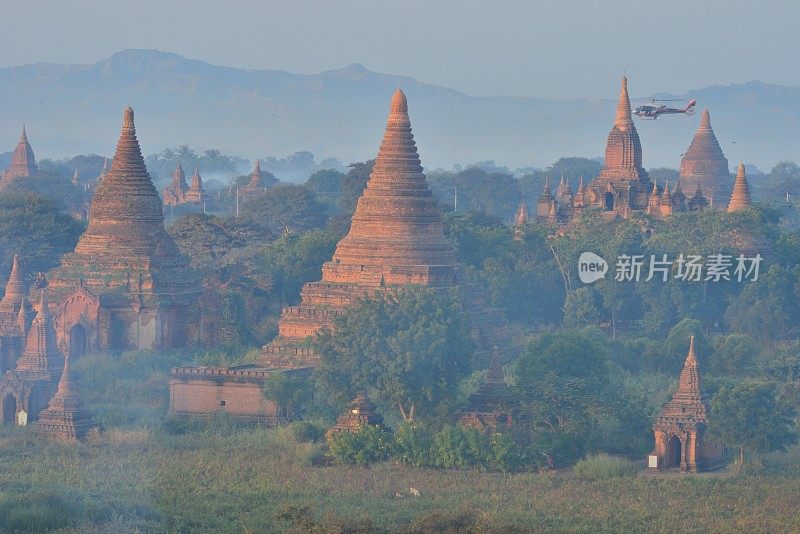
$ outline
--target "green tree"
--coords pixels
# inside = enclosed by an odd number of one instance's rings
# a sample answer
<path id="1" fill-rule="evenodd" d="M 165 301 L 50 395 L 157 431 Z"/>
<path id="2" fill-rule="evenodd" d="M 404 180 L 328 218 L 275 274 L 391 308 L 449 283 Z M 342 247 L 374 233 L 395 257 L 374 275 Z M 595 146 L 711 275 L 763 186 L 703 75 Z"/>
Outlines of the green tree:
<path id="1" fill-rule="evenodd" d="M 715 393 L 710 402 L 709 432 L 726 444 L 739 447 L 739 470 L 745 463 L 745 451 L 764 452 L 783 450 L 789 445 L 796 443 L 798 438 L 794 421 L 795 409 L 779 399 L 774 386 L 769 384 L 746 381 L 733 386 L 723 386 Z"/>
<path id="2" fill-rule="evenodd" d="M 375 159 L 364 162 L 352 163 L 348 166 L 348 170 L 341 182 L 341 195 L 338 201 L 338 206 L 340 210 L 346 213 L 352 214 L 355 209 L 357 201 L 366 187 L 375 162 Z"/>
<path id="3" fill-rule="evenodd" d="M 360 390 L 369 390 L 384 406 L 397 408 L 405 421 L 412 421 L 419 415 L 430 418 L 449 410 L 454 402 L 458 382 L 470 372 L 472 347 L 468 323 L 455 293 L 444 293 L 438 290 L 412 287 L 376 294 L 336 316 L 332 330 L 325 329 L 315 336 L 313 346 L 321 361 L 315 372 L 318 388 L 326 393 L 332 401 L 344 404 Z"/>
<path id="4" fill-rule="evenodd" d="M 308 402 L 313 396 L 310 380 L 304 377 L 290 376 L 284 373 L 277 373 L 268 377 L 265 382 L 263 388 L 263 394 L 266 399 L 274 402 L 277 408 L 278 416 L 279 420 L 286 422 L 291 421 L 295 416 L 297 410 Z"/>
<path id="5" fill-rule="evenodd" d="M 323 227 L 326 219 L 326 210 L 312 191 L 303 186 L 294 184 L 281 184 L 266 191 L 264 195 L 245 203 L 242 210 L 244 215 L 256 224 L 268 230 L 277 235 L 293 232 L 301 232 L 311 229 Z"/>

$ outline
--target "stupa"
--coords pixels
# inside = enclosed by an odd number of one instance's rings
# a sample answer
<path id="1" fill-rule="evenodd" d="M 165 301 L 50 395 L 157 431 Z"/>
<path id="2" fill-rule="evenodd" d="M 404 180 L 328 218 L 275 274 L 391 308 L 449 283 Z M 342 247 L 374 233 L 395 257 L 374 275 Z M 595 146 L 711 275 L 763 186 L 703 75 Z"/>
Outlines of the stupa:
<path id="1" fill-rule="evenodd" d="M 378 413 L 376 408 L 365 392 L 360 392 L 352 402 L 347 410 L 337 418 L 336 422 L 326 433 L 327 439 L 340 432 L 357 432 L 362 425 L 368 425 L 377 426 L 383 428 L 383 417 Z"/>
<path id="2" fill-rule="evenodd" d="M 260 167 L 260 162 L 258 159 L 250 176 L 249 182 L 245 185 L 239 188 L 239 194 L 242 199 L 247 200 L 251 200 L 263 196 L 267 188 L 267 185 Z"/>
<path id="3" fill-rule="evenodd" d="M 163 201 L 164 205 L 175 206 L 184 202 L 188 187 L 183 169 L 181 163 L 178 162 L 174 171 L 170 185 L 163 190 Z"/>
<path id="4" fill-rule="evenodd" d="M 314 361 L 309 349 L 297 346 L 322 328 L 331 325 L 334 314 L 373 291 L 395 286 L 412 284 L 436 287 L 456 285 L 456 259 L 452 244 L 443 234 L 441 214 L 426 181 L 412 134 L 405 94 L 399 89 L 393 96 L 384 137 L 366 188 L 357 203 L 349 232 L 338 244 L 332 259 L 323 265 L 321 282 L 307 283 L 301 291 L 301 304 L 284 309 L 279 320 L 279 337 L 262 351 L 262 363 L 275 367 L 291 367 L 313 365 Z"/>
<path id="5" fill-rule="evenodd" d="M 733 212 L 746 209 L 752 206 L 752 202 L 749 190 L 749 187 L 745 171 L 744 164 L 740 162 L 738 166 L 736 179 L 735 180 L 732 194 L 727 209 L 728 212 Z"/>
<path id="6" fill-rule="evenodd" d="M 680 179 L 689 192 L 699 186 L 706 197 L 727 198 L 730 191 L 730 178 L 728 162 L 723 153 L 710 123 L 710 115 L 707 109 L 702 112 L 700 124 L 690 145 L 686 151 L 680 163 Z"/>
<path id="7" fill-rule="evenodd" d="M 33 176 L 38 170 L 33 151 L 27 137 L 25 127 L 23 126 L 19 141 L 13 153 L 10 165 L 4 172 L 0 181 L 0 185 L 4 186 L 18 178 L 23 178 Z"/>
<path id="8" fill-rule="evenodd" d="M 469 398 L 466 407 L 459 413 L 458 420 L 460 425 L 477 429 L 485 433 L 495 432 L 500 427 L 511 424 L 511 415 L 510 410 L 514 401 L 513 396 L 504 378 L 498 349 L 495 347 L 486 377 L 477 390 Z"/>
<path id="9" fill-rule="evenodd" d="M 309 338 L 322 328 L 331 326 L 335 315 L 365 296 L 407 285 L 423 286 L 444 289 L 461 284 L 462 305 L 470 321 L 479 359 L 483 357 L 488 361 L 489 346 L 499 345 L 512 353 L 513 347 L 500 310 L 487 308 L 479 287 L 462 283 L 452 243 L 444 236 L 440 211 L 427 184 L 413 138 L 405 95 L 399 89 L 393 96 L 384 137 L 367 185 L 358 201 L 349 232 L 338 244 L 332 259 L 322 266 L 322 280 L 303 286 L 300 305 L 285 308 L 281 313 L 278 338 L 263 348 L 258 364 L 232 367 L 181 367 L 172 369 L 170 376 L 170 412 L 180 414 L 206 414 L 218 411 L 258 421 L 275 422 L 277 415 L 275 406 L 264 399 L 262 389 L 265 380 L 275 373 L 306 375 L 319 362 L 309 345 Z"/>
<path id="10" fill-rule="evenodd" d="M 694 472 L 719 466 L 724 454 L 724 449 L 721 444 L 704 438 L 707 421 L 707 413 L 704 397 L 701 390 L 701 379 L 699 366 L 695 350 L 694 337 L 691 336 L 688 354 L 681 372 L 677 390 L 670 401 L 663 407 L 654 424 L 655 449 L 651 456 L 650 469 L 669 469 L 678 468 L 682 471 Z"/>
<path id="11" fill-rule="evenodd" d="M 185 201 L 189 203 L 201 204 L 207 200 L 206 194 L 203 188 L 202 179 L 199 172 L 199 169 L 196 165 L 194 172 L 191 178 L 191 184 L 185 195 Z"/>
<path id="12" fill-rule="evenodd" d="M 18 256 L 15 254 L 12 261 L 12 267 L 2 300 L 0 300 L 0 376 L 14 367 L 24 348 L 28 324 L 28 314 L 30 307 L 25 297 L 27 292 L 24 284 Z"/>
<path id="13" fill-rule="evenodd" d="M 63 371 L 55 394 L 50 401 L 47 408 L 38 416 L 37 431 L 43 435 L 64 441 L 71 442 L 83 440 L 92 425 L 92 418 L 90 412 L 83 407 L 77 386 L 72 378 L 70 368 L 70 357 L 65 357 Z"/>
<path id="14" fill-rule="evenodd" d="M 92 202 L 88 225 L 73 253 L 65 254 L 60 266 L 49 273 L 47 290 L 55 318 L 59 344 L 73 356 L 79 356 L 87 347 L 161 349 L 183 346 L 186 342 L 186 322 L 199 293 L 199 279 L 165 230 L 161 200 L 146 170 L 135 131 L 133 110 L 129 107 L 124 112 L 122 129 L 111 169 L 98 185 Z"/>

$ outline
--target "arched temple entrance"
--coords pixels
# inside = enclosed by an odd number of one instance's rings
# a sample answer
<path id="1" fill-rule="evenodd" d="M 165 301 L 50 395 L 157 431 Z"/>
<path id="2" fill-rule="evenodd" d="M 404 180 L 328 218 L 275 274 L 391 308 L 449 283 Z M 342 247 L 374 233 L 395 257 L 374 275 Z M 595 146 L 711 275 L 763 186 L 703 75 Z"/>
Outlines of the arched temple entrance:
<path id="1" fill-rule="evenodd" d="M 672 435 L 667 443 L 666 468 L 675 468 L 680 466 L 681 460 L 681 450 L 682 448 L 680 439 L 676 435 Z"/>
<path id="2" fill-rule="evenodd" d="M 86 337 L 86 331 L 84 326 L 80 324 L 76 324 L 69 330 L 69 356 L 74 360 L 83 357 L 86 353 L 86 348 L 87 344 Z"/>
<path id="3" fill-rule="evenodd" d="M 3 418 L 3 422 L 6 423 L 16 424 L 16 420 L 17 406 L 16 398 L 10 393 L 4 397 L 2 405 Z"/>
<path id="4" fill-rule="evenodd" d="M 609 192 L 608 191 L 605 195 L 604 200 L 604 207 L 606 211 L 613 211 L 614 207 L 614 197 L 613 193 Z"/>

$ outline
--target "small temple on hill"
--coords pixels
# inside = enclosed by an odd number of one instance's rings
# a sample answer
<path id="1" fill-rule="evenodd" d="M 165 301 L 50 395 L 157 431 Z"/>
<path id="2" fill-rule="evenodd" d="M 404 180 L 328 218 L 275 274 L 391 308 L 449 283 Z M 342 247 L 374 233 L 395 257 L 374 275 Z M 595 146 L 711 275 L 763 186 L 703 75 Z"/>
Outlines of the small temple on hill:
<path id="1" fill-rule="evenodd" d="M 652 470 L 678 469 L 684 472 L 694 472 L 713 469 L 720 466 L 724 457 L 724 446 L 704 436 L 707 425 L 707 411 L 704 397 L 701 390 L 701 378 L 699 366 L 695 351 L 694 336 L 690 340 L 689 351 L 679 378 L 678 387 L 672 398 L 662 409 L 654 424 L 655 449 L 649 458 L 648 468 Z"/>
<path id="2" fill-rule="evenodd" d="M 740 162 L 738 166 L 737 172 L 730 200 L 728 204 L 727 211 L 732 212 L 743 210 L 752 207 L 752 202 L 750 194 L 749 187 L 745 171 L 744 164 Z"/>
<path id="3" fill-rule="evenodd" d="M 702 112 L 700 125 L 692 141 L 680 162 L 680 180 L 684 187 L 691 191 L 700 188 L 704 196 L 716 199 L 721 202 L 729 196 L 731 183 L 728 161 L 724 155 L 710 123 L 710 115 L 707 109 Z"/>
<path id="4" fill-rule="evenodd" d="M 461 286 L 462 307 L 469 318 L 476 347 L 476 358 L 488 363 L 490 348 L 498 344 L 511 352 L 511 341 L 504 318 L 499 310 L 486 308 L 479 287 L 463 283 L 453 245 L 444 235 L 441 213 L 425 178 L 412 133 L 406 95 L 399 89 L 393 96 L 383 140 L 367 185 L 357 203 L 348 234 L 340 240 L 331 260 L 323 264 L 321 281 L 308 283 L 302 288 L 300 304 L 283 308 L 278 325 L 278 337 L 262 349 L 257 366 L 222 368 L 198 367 L 174 368 L 170 376 L 170 406 L 173 413 L 207 413 L 221 410 L 234 415 L 271 420 L 276 418 L 275 407 L 264 401 L 260 384 L 272 373 L 308 373 L 319 361 L 309 345 L 309 338 L 321 329 L 332 326 L 336 314 L 371 294 L 409 285 L 443 289 Z"/>
<path id="5" fill-rule="evenodd" d="M 572 190 L 568 182 L 562 177 L 554 195 L 547 179 L 544 190 L 537 202 L 536 213 L 537 222 L 551 226 L 562 227 L 573 223 L 585 209 L 595 209 L 609 219 L 627 218 L 635 212 L 646 213 L 656 218 L 665 218 L 676 212 L 704 208 L 710 204 L 699 187 L 692 197 L 687 198 L 683 193 L 681 179 L 672 191 L 668 183 L 660 186 L 652 180 L 642 165 L 642 149 L 641 142 L 633 121 L 627 83 L 627 79 L 623 76 L 614 125 L 608 135 L 605 152 L 605 164 L 599 175 L 587 183 L 581 177 L 576 193 Z"/>
<path id="6" fill-rule="evenodd" d="M 326 433 L 326 438 L 330 439 L 334 435 L 341 432 L 357 432 L 362 425 L 370 425 L 384 428 L 384 421 L 383 416 L 378 413 L 374 403 L 370 400 L 365 392 L 360 392 L 351 403 L 347 410 L 338 417 L 335 423 Z"/>
<path id="7" fill-rule="evenodd" d="M 187 184 L 184 172 L 179 161 L 174 172 L 171 184 L 164 189 L 162 194 L 163 198 L 163 202 L 165 206 L 177 206 L 183 204 L 191 204 L 200 205 L 207 200 L 206 194 L 203 188 L 202 180 L 197 165 L 191 179 L 191 185 Z"/>
<path id="8" fill-rule="evenodd" d="M 9 370 L 13 369 L 24 348 L 28 327 L 28 318 L 31 308 L 26 298 L 27 291 L 24 284 L 18 257 L 15 253 L 12 262 L 12 269 L 5 288 L 5 292 L 0 304 L 0 376 Z"/>
<path id="9" fill-rule="evenodd" d="M 47 292 L 54 317 L 59 344 L 73 357 L 81 355 L 87 348 L 116 348 L 165 349 L 184 346 L 187 342 L 187 324 L 199 294 L 199 279 L 165 230 L 161 200 L 147 172 L 136 135 L 133 110 L 129 106 L 124 112 L 122 130 L 110 170 L 98 185 L 91 206 L 87 228 L 72 253 L 64 255 L 60 266 L 47 274 Z"/>
<path id="10" fill-rule="evenodd" d="M 0 403 L 2 403 L 2 412 L 3 422 L 24 426 L 30 421 L 38 418 L 40 412 L 46 409 L 49 400 L 55 391 L 57 382 L 64 368 L 64 358 L 59 350 L 52 321 L 44 294 L 43 292 L 37 313 L 28 331 L 24 349 L 13 370 L 7 371 L 0 380 Z"/>
<path id="11" fill-rule="evenodd" d="M 90 412 L 83 407 L 77 385 L 74 381 L 70 369 L 70 359 L 68 355 L 64 360 L 63 372 L 59 381 L 55 395 L 51 398 L 46 409 L 40 413 L 36 426 L 39 433 L 45 436 L 68 442 L 82 441 L 92 426 L 92 417 Z"/>
<path id="12" fill-rule="evenodd" d="M 4 187 L 14 180 L 20 178 L 24 178 L 32 176 L 38 171 L 33 150 L 28 140 L 25 127 L 23 126 L 19 141 L 13 153 L 10 165 L 3 173 L 0 179 L 0 188 Z"/>

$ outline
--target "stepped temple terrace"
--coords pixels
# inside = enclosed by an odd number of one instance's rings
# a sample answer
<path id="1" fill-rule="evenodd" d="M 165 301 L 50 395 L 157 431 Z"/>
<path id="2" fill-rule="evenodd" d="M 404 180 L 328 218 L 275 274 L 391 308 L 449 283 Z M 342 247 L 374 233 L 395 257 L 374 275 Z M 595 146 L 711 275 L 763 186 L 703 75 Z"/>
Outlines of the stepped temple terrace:
<path id="1" fill-rule="evenodd" d="M 202 180 L 197 165 L 191 178 L 191 185 L 187 185 L 183 169 L 179 161 L 174 172 L 171 184 L 165 188 L 162 194 L 163 198 L 163 202 L 165 206 L 177 206 L 183 204 L 190 204 L 201 205 L 207 200 L 207 196 L 203 188 Z"/>
<path id="2" fill-rule="evenodd" d="M 129 106 L 124 112 L 122 129 L 110 170 L 98 184 L 92 203 L 87 227 L 72 253 L 64 255 L 60 266 L 47 274 L 47 291 L 54 317 L 59 344 L 73 356 L 79 357 L 88 348 L 120 348 L 165 349 L 184 346 L 188 338 L 188 319 L 196 310 L 199 280 L 164 228 L 162 202 L 146 170 L 135 131 L 133 110 Z"/>
<path id="3" fill-rule="evenodd" d="M 441 213 L 426 182 L 411 129 L 406 96 L 399 89 L 393 96 L 384 137 L 367 185 L 358 201 L 348 234 L 340 240 L 331 260 L 322 265 L 322 281 L 304 284 L 300 305 L 284 308 L 278 323 L 278 338 L 263 348 L 257 369 L 233 368 L 178 368 L 173 370 L 170 380 L 172 412 L 202 412 L 210 407 L 231 413 L 242 410 L 238 415 L 259 416 L 246 410 L 261 409 L 264 405 L 260 399 L 246 402 L 241 400 L 243 388 L 236 380 L 262 380 L 267 370 L 306 372 L 317 364 L 317 357 L 308 346 L 308 338 L 323 328 L 331 326 L 335 314 L 370 294 L 408 285 L 420 285 L 435 288 L 462 287 L 463 306 L 469 317 L 479 358 L 488 364 L 490 348 L 497 345 L 510 352 L 511 341 L 504 318 L 499 310 L 486 308 L 481 301 L 481 287 L 463 284 L 452 243 L 443 235 Z M 275 417 L 274 413 L 262 413 L 267 418 Z M 232 405 L 227 396 L 238 398 Z M 201 390 L 204 401 L 197 400 Z M 257 388 L 252 394 L 261 396 Z"/>
<path id="4" fill-rule="evenodd" d="M 724 456 L 724 446 L 704 436 L 707 424 L 707 409 L 701 389 L 701 375 L 695 351 L 694 337 L 692 335 L 687 357 L 680 375 L 677 390 L 670 401 L 663 407 L 653 427 L 655 438 L 655 451 L 651 454 L 650 469 L 677 469 L 693 472 L 713 469 L 720 466 Z"/>

